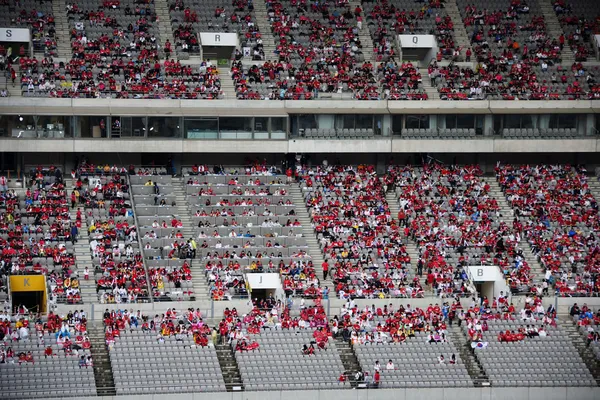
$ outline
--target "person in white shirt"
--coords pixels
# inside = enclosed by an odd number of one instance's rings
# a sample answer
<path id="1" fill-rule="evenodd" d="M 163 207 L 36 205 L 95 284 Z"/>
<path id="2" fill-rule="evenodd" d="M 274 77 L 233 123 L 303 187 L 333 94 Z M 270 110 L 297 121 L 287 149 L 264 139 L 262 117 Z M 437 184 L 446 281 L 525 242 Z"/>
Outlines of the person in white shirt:
<path id="1" fill-rule="evenodd" d="M 374 367 L 374 371 L 380 371 L 381 369 L 381 367 L 379 361 L 376 361 Z"/>
<path id="2" fill-rule="evenodd" d="M 391 359 L 390 359 L 386 366 L 386 370 L 394 370 L 395 368 L 394 364 Z"/>

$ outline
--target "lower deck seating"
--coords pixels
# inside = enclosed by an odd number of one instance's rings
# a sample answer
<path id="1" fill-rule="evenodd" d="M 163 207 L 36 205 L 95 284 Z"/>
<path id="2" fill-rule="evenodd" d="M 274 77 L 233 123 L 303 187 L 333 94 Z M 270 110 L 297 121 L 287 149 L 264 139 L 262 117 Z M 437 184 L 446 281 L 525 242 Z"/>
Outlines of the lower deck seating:
<path id="1" fill-rule="evenodd" d="M 483 339 L 489 344 L 485 348 L 477 349 L 476 354 L 486 372 L 493 386 L 596 386 L 596 383 L 568 336 L 558 328 L 546 326 L 547 337 L 525 337 L 522 341 L 506 342 L 497 341 L 497 335 L 506 331 L 517 332 L 519 328 L 532 322 L 504 320 L 488 321 L 489 330 L 483 334 Z"/>
<path id="2" fill-rule="evenodd" d="M 246 391 L 267 390 L 275 388 L 284 390 L 303 389 L 336 389 L 343 388 L 343 383 L 338 382 L 338 378 L 344 371 L 340 357 L 332 340 L 330 339 L 325 350 L 315 350 L 314 355 L 304 355 L 302 351 L 303 345 L 308 345 L 313 340 L 313 330 L 294 331 L 288 330 L 265 330 L 259 335 L 253 336 L 260 346 L 257 350 L 246 352 L 236 352 L 236 357 Z"/>
<path id="3" fill-rule="evenodd" d="M 183 335 L 179 341 L 173 336 L 164 338 L 163 344 L 158 341 L 154 332 L 144 332 L 140 330 L 122 331 L 121 336 L 115 342 L 110 353 L 117 395 L 183 393 L 225 391 L 225 385 L 214 347 L 195 347 L 191 336 Z"/>
<path id="4" fill-rule="evenodd" d="M 384 388 L 413 387 L 465 387 L 471 385 L 471 379 L 465 366 L 458 354 L 458 351 L 451 342 L 431 343 L 426 342 L 426 334 L 421 332 L 415 332 L 416 337 L 407 339 L 405 343 L 366 343 L 362 345 L 355 345 L 354 349 L 363 370 L 372 376 L 375 363 L 378 360 L 381 366 L 379 387 Z M 387 364 L 391 360 L 394 366 L 394 370 L 387 370 Z M 456 356 L 456 364 L 449 364 L 453 354 Z M 446 360 L 444 364 L 440 363 L 439 358 L 442 354 Z"/>
<path id="5" fill-rule="evenodd" d="M 9 345 L 16 354 L 31 351 L 34 359 L 34 363 L 28 363 L 0 364 L 0 399 L 13 399 L 25 397 L 79 397 L 96 396 L 96 391 L 93 368 L 78 368 L 78 356 L 70 356 L 66 357 L 60 353 L 54 357 L 44 358 L 44 347 L 38 347 L 35 342 L 15 342 Z M 44 336 L 47 342 L 54 340 L 54 334 Z M 70 386 L 71 390 L 64 392 L 65 386 Z M 53 345 L 54 352 L 58 353 L 57 345 Z"/>
<path id="6" fill-rule="evenodd" d="M 43 323 L 39 319 L 35 324 L 26 317 L 21 318 L 13 324 L 5 320 L 0 322 L 0 330 L 3 341 L 0 351 L 0 399 L 59 397 L 84 397 L 97 395 L 93 369 L 91 365 L 86 366 L 86 360 L 91 364 L 89 342 L 85 333 L 85 323 L 73 317 L 70 311 L 69 318 L 61 318 L 50 314 L 47 321 Z M 17 332 L 19 340 L 12 340 L 6 329 Z M 69 342 L 63 339 L 68 336 Z M 71 389 L 65 391 L 65 386 Z M 86 341 L 87 345 L 82 344 Z"/>

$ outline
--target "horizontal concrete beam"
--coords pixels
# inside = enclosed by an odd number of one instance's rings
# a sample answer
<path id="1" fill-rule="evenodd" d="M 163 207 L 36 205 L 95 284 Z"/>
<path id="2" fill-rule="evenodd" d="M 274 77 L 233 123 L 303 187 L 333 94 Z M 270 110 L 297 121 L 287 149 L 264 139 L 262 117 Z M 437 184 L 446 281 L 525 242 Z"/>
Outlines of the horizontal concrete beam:
<path id="1" fill-rule="evenodd" d="M 193 140 L 171 139 L 92 139 L 88 138 L 68 139 L 24 139 L 0 138 L 0 149 L 5 152 L 78 153 L 234 153 L 242 154 L 253 153 L 273 153 L 277 154 L 296 153 L 321 153 L 328 154 L 351 153 L 370 153 L 375 154 L 396 153 L 400 154 L 429 153 L 463 153 L 467 154 L 480 153 L 594 153 L 600 151 L 600 139 L 520 140 L 491 139 L 459 140 L 411 140 L 387 138 L 358 140 L 314 140 L 300 139 L 278 140 Z"/>
<path id="2" fill-rule="evenodd" d="M 600 100 L 558 101 L 489 101 L 485 100 L 465 101 L 445 101 L 439 100 L 417 101 L 391 101 L 329 100 L 267 101 L 221 100 L 167 100 L 141 99 L 137 100 L 125 99 L 62 99 L 9 97 L 0 99 L 0 114 L 13 115 L 21 114 L 32 115 L 51 115 L 156 116 L 281 116 L 306 113 L 321 114 L 442 114 L 465 113 L 478 114 L 533 113 L 591 113 L 600 111 Z"/>

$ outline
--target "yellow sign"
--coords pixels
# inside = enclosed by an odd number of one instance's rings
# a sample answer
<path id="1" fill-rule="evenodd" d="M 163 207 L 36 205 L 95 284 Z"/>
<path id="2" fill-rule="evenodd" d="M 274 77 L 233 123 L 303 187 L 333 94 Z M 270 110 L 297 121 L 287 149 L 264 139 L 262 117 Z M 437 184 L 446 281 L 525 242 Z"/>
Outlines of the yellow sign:
<path id="1" fill-rule="evenodd" d="M 46 290 L 45 277 L 42 275 L 10 275 L 10 288 L 12 292 L 42 291 Z"/>

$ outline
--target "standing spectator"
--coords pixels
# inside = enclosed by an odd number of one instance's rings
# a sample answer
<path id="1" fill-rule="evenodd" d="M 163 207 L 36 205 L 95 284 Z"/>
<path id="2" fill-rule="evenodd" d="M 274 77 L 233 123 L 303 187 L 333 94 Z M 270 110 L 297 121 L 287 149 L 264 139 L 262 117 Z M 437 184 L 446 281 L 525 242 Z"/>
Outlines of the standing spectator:
<path id="1" fill-rule="evenodd" d="M 72 224 L 71 227 L 70 235 L 71 237 L 71 241 L 73 245 L 77 242 L 78 233 L 78 229 L 76 224 Z"/>

